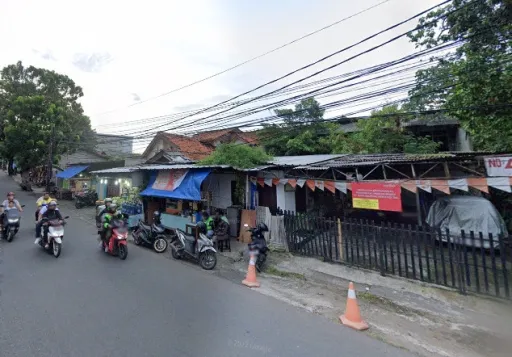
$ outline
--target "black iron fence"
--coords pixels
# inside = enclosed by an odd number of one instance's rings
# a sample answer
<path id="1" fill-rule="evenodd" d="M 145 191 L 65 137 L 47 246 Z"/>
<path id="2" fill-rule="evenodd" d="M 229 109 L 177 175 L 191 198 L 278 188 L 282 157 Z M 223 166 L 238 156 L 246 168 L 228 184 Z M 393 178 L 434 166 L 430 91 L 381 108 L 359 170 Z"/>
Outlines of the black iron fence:
<path id="1" fill-rule="evenodd" d="M 512 252 L 507 238 L 479 232 L 454 232 L 434 230 L 418 226 L 389 223 L 376 224 L 374 221 L 317 217 L 285 212 L 284 221 L 287 241 L 290 252 L 313 257 L 320 257 L 326 260 L 378 271 L 383 275 L 394 275 L 402 277 L 455 288 L 464 293 L 470 291 L 510 299 L 510 289 L 512 285 Z"/>

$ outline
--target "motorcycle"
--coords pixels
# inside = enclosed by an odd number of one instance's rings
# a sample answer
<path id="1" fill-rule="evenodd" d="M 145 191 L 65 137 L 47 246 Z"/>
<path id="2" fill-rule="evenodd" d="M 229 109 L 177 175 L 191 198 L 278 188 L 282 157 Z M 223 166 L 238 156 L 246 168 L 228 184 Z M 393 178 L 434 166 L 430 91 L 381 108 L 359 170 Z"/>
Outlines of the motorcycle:
<path id="1" fill-rule="evenodd" d="M 263 234 L 264 232 L 268 232 L 268 228 L 265 224 L 261 223 L 255 228 L 251 228 L 248 224 L 243 224 L 247 229 L 247 231 L 251 232 L 251 241 L 248 245 L 249 252 L 255 253 L 257 255 L 257 259 L 255 265 L 258 272 L 262 272 L 264 268 L 264 265 L 267 259 L 267 252 L 269 251 L 266 240 Z"/>
<path id="2" fill-rule="evenodd" d="M 108 240 L 108 248 L 105 242 L 106 241 L 102 240 L 102 247 L 104 251 L 107 247 L 107 253 L 113 256 L 118 256 L 121 260 L 125 260 L 127 258 L 128 252 L 127 246 L 128 230 L 127 226 L 124 220 L 119 219 L 115 219 L 111 222 L 112 230 L 111 235 Z"/>
<path id="3" fill-rule="evenodd" d="M 171 251 L 173 258 L 178 260 L 184 257 L 188 257 L 199 262 L 199 265 L 206 270 L 213 270 L 217 263 L 216 251 L 213 247 L 213 243 L 203 232 L 199 232 L 198 238 L 188 235 L 177 227 L 175 230 L 175 234 L 172 238 L 170 243 L 171 247 Z"/>
<path id="4" fill-rule="evenodd" d="M 45 249 L 49 253 L 53 253 L 54 257 L 57 258 L 60 256 L 62 247 L 62 242 L 64 235 L 64 229 L 65 221 L 61 221 L 58 219 L 48 220 L 47 218 L 43 218 L 43 223 L 46 227 L 44 230 L 43 239 L 39 240 L 39 245 Z M 65 216 L 64 220 L 69 218 L 69 216 Z M 45 248 L 46 243 L 48 243 L 48 248 Z"/>
<path id="5" fill-rule="evenodd" d="M 3 225 L 3 235 L 8 242 L 13 242 L 12 241 L 19 230 L 21 217 L 20 216 L 20 212 L 16 209 L 10 209 L 4 212 L 5 215 Z M 20 207 L 25 207 L 25 204 Z M 2 204 L 0 207 L 4 207 Z"/>
<path id="6" fill-rule="evenodd" d="M 164 233 L 166 229 L 160 224 L 153 223 L 151 226 L 145 224 L 140 220 L 136 229 L 132 232 L 132 236 L 136 245 L 140 245 L 143 244 L 152 246 L 154 250 L 158 253 L 162 253 L 166 251 L 168 247 L 167 237 Z"/>
<path id="7" fill-rule="evenodd" d="M 96 192 L 94 191 L 89 191 L 91 192 L 84 193 L 80 193 L 75 195 L 75 205 L 76 209 L 80 209 L 84 207 L 91 206 L 95 206 L 98 196 Z"/>

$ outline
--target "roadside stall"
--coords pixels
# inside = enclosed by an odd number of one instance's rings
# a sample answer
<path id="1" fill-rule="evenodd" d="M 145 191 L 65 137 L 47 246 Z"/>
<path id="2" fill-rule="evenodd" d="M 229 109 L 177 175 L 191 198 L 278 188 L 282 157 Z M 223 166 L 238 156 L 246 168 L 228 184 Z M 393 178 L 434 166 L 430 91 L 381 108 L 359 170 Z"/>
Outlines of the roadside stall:
<path id="1" fill-rule="evenodd" d="M 84 190 L 84 187 L 90 188 L 92 183 L 92 178 L 86 171 L 89 166 L 81 165 L 76 166 L 71 166 L 60 172 L 56 176 L 59 181 L 59 189 L 57 193 L 58 199 L 72 199 L 78 194 Z"/>

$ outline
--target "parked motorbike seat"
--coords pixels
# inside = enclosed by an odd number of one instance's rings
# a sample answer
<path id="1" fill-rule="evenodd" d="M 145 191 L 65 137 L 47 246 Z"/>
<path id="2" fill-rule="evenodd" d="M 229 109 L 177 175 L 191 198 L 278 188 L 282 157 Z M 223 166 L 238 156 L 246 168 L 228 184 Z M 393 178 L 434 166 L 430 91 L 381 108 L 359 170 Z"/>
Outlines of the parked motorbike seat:
<path id="1" fill-rule="evenodd" d="M 146 223 L 140 222 L 141 227 L 144 229 L 149 231 L 150 229 L 151 231 L 151 226 L 144 224 Z"/>
<path id="2" fill-rule="evenodd" d="M 183 231 L 179 229 L 177 229 L 182 235 L 183 233 L 183 235 L 185 239 L 186 240 L 190 242 L 195 242 L 195 240 L 196 240 L 194 236 L 188 235 Z"/>

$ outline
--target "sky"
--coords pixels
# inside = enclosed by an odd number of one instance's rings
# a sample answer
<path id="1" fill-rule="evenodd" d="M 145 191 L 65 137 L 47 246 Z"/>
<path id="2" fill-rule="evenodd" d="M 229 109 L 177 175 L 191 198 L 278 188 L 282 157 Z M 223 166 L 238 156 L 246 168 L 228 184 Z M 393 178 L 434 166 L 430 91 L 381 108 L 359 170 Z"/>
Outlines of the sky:
<path id="1" fill-rule="evenodd" d="M 168 95 L 163 94 L 226 69 L 378 3 L 383 0 L 262 0 L 258 1 L 238 0 L 154 0 L 121 2 L 92 0 L 85 2 L 57 0 L 1 0 L 0 5 L 0 68 L 17 62 L 53 70 L 67 75 L 83 88 L 84 96 L 81 101 L 94 129 L 102 133 L 140 135 L 154 124 L 162 125 L 161 130 L 167 129 L 173 121 L 164 117 L 160 119 L 153 118 L 207 107 L 256 87 L 338 50 L 441 2 L 437 0 L 391 0 L 373 9 L 259 59 L 211 79 Z M 363 68 L 406 55 L 414 51 L 414 46 L 404 38 L 340 66 L 310 80 L 315 80 Z M 263 94 L 340 61 L 413 28 L 417 22 L 411 22 L 378 38 L 309 69 L 249 95 Z M 148 140 L 136 143 L 136 151 L 143 149 Z"/>

